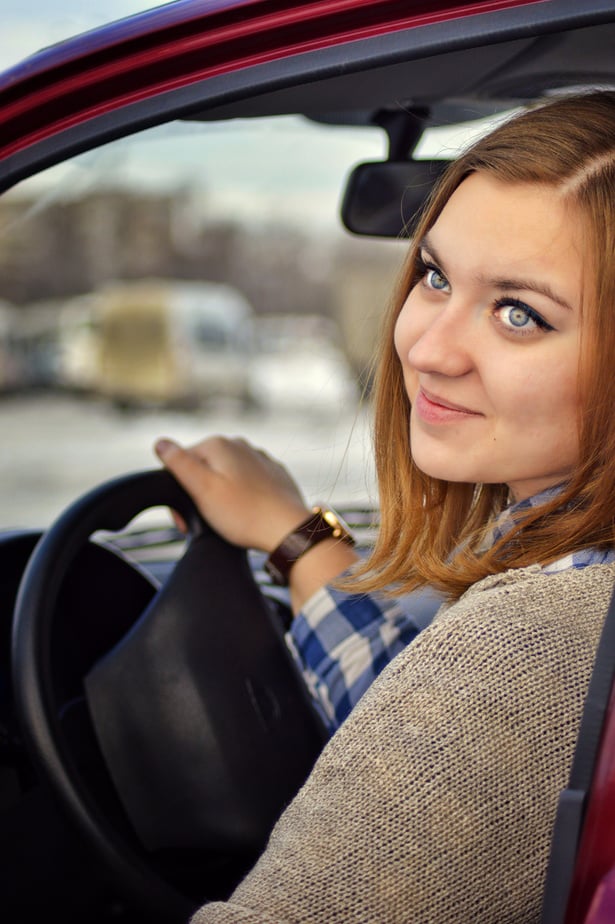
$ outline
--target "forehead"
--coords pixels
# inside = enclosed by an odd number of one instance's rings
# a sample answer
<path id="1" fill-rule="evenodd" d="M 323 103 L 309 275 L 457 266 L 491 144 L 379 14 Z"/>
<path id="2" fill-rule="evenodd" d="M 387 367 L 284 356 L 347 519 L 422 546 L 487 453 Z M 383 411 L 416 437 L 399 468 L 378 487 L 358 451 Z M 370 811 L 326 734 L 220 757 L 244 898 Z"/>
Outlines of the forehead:
<path id="1" fill-rule="evenodd" d="M 508 183 L 483 172 L 476 172 L 467 177 L 452 194 L 430 231 L 427 239 L 451 268 L 462 269 L 489 276 L 538 274 L 558 277 L 569 292 L 580 293 L 583 258 L 583 237 L 578 213 L 558 188 L 536 183 Z"/>

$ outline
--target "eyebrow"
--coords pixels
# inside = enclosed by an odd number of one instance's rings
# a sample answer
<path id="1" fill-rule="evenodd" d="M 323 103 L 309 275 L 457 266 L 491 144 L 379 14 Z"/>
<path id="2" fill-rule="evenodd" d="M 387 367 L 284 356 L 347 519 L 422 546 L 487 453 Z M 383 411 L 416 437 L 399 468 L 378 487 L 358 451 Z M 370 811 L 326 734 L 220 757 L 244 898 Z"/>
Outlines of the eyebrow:
<path id="1" fill-rule="evenodd" d="M 503 291 L 509 290 L 522 291 L 532 291 L 549 299 L 568 311 L 572 311 L 570 304 L 560 296 L 546 283 L 531 280 L 495 277 L 493 278 L 480 275 L 476 278 L 480 285 L 499 289 Z M 445 271 L 445 265 L 430 241 L 427 235 L 420 241 L 419 250 L 425 249 L 440 267 Z"/>

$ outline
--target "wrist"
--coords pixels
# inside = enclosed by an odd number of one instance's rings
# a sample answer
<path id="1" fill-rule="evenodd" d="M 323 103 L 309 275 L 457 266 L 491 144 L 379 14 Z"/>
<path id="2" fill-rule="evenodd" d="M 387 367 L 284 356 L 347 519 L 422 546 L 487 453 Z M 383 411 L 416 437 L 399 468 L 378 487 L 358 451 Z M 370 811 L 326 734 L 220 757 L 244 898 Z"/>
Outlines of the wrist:
<path id="1" fill-rule="evenodd" d="M 347 543 L 332 539 L 326 539 L 303 554 L 291 568 L 289 576 L 289 585 L 291 608 L 294 616 L 300 611 L 304 605 L 318 590 L 336 580 L 341 575 L 353 567 L 359 558 L 359 554 L 354 547 Z"/>
<path id="2" fill-rule="evenodd" d="M 282 511 L 276 511 L 275 517 L 272 517 L 267 527 L 269 534 L 266 541 L 260 547 L 269 557 L 286 537 L 294 532 L 305 521 L 312 515 L 312 508 L 308 506 L 299 506 L 293 507 L 290 506 Z"/>
<path id="3" fill-rule="evenodd" d="M 270 553 L 265 564 L 265 569 L 274 583 L 285 586 L 289 584 L 290 574 L 295 565 L 305 554 L 325 540 L 331 540 L 349 547 L 354 545 L 355 541 L 348 527 L 337 513 L 328 507 L 316 506 L 312 511 L 284 536 L 282 540 Z"/>

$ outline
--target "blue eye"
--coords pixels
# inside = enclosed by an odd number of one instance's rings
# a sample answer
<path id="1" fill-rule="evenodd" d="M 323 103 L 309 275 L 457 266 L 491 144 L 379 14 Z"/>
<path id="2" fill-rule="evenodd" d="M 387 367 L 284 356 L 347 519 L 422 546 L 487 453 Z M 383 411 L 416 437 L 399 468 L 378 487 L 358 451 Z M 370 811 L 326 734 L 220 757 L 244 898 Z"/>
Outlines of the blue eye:
<path id="1" fill-rule="evenodd" d="M 447 280 L 437 268 L 433 267 L 426 267 L 426 273 L 425 277 L 427 286 L 437 291 L 443 291 L 447 289 L 449 285 Z"/>
<path id="2" fill-rule="evenodd" d="M 520 300 L 508 298 L 497 300 L 495 307 L 498 322 L 509 331 L 517 333 L 530 333 L 538 330 L 549 331 L 554 329 L 531 307 Z"/>
<path id="3" fill-rule="evenodd" d="M 417 277 L 425 288 L 438 292 L 445 292 L 450 288 L 448 280 L 437 267 L 433 263 L 429 262 L 419 254 L 416 261 Z"/>
<path id="4" fill-rule="evenodd" d="M 500 314 L 500 319 L 505 323 L 509 323 L 512 327 L 521 328 L 535 323 L 526 310 L 520 307 L 509 305 L 501 309 Z"/>

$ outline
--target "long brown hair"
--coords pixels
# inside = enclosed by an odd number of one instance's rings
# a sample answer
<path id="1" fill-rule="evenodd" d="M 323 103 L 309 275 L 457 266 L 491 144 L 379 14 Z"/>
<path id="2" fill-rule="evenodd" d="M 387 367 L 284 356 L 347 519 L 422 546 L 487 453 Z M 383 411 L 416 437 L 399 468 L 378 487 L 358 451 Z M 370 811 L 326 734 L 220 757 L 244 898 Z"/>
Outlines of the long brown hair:
<path id="1" fill-rule="evenodd" d="M 418 221 L 405 266 L 384 326 L 375 384 L 375 449 L 381 517 L 378 539 L 372 554 L 355 576 L 353 589 L 365 591 L 386 588 L 402 594 L 427 583 L 456 598 L 479 579 L 503 570 L 552 561 L 577 549 L 615 545 L 615 92 L 606 91 L 559 99 L 513 117 L 470 147 L 447 169 Z M 432 478 L 421 472 L 412 461 L 408 422 L 410 407 L 393 341 L 394 324 L 410 290 L 418 281 L 417 260 L 419 243 L 434 224 L 453 192 L 469 174 L 482 171 L 508 183 L 533 183 L 551 186 L 571 205 L 571 220 L 578 220 L 584 229 L 585 253 L 579 377 L 579 460 L 562 493 L 554 500 L 525 512 L 506 539 L 481 553 L 479 543 L 488 524 L 508 503 L 507 485 L 455 483 Z"/>

